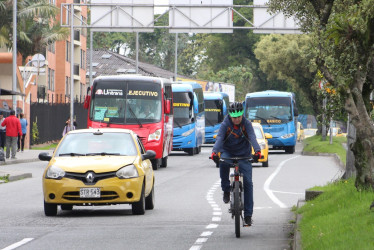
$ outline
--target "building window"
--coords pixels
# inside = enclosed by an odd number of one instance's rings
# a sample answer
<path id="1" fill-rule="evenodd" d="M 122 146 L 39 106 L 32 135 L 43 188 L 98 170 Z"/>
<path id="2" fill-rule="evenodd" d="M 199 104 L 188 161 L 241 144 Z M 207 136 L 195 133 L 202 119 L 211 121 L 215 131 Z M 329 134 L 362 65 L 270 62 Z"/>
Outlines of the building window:
<path id="1" fill-rule="evenodd" d="M 54 54 L 55 52 L 55 42 L 53 42 L 53 43 L 48 45 L 48 51 Z"/>
<path id="2" fill-rule="evenodd" d="M 54 83 L 55 81 L 55 70 L 48 68 L 48 90 L 54 91 L 55 89 Z"/>
<path id="3" fill-rule="evenodd" d="M 66 75 L 65 90 L 65 96 L 70 97 L 70 77 L 67 77 Z"/>
<path id="4" fill-rule="evenodd" d="M 85 51 L 81 49 L 81 59 L 80 66 L 84 71 L 86 68 L 86 53 Z"/>
<path id="5" fill-rule="evenodd" d="M 68 40 L 66 43 L 66 61 L 70 62 L 70 58 L 71 52 L 70 47 L 70 43 Z"/>

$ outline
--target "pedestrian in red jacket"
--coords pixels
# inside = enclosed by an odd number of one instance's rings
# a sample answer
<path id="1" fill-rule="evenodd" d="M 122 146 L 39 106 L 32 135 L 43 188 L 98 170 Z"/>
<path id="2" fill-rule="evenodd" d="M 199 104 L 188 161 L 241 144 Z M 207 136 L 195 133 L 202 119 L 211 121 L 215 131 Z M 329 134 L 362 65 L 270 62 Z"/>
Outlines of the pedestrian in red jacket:
<path id="1" fill-rule="evenodd" d="M 17 143 L 18 139 L 18 135 L 22 136 L 22 133 L 20 121 L 15 115 L 15 111 L 11 110 L 10 112 L 10 116 L 6 118 L 5 119 L 1 124 L 1 126 L 6 126 L 6 158 L 9 159 L 10 155 L 10 149 L 12 153 L 12 159 L 16 159 Z"/>

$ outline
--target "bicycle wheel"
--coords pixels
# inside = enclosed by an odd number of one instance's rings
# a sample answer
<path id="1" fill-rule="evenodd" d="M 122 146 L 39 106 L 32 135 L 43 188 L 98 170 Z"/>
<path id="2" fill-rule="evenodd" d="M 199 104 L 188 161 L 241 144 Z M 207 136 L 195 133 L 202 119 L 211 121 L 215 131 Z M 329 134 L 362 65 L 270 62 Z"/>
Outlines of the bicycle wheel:
<path id="1" fill-rule="evenodd" d="M 235 226 L 235 233 L 237 238 L 241 237 L 240 236 L 240 213 L 240 197 L 239 182 L 235 182 L 234 185 L 234 208 Z"/>

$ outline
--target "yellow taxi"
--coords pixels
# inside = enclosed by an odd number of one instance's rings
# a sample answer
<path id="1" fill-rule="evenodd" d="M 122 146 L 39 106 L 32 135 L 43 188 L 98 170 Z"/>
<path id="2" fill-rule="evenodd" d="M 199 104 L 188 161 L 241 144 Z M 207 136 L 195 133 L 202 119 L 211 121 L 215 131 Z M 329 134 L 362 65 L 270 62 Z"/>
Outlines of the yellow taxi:
<path id="1" fill-rule="evenodd" d="M 40 160 L 49 162 L 43 174 L 44 211 L 46 216 L 57 216 L 58 206 L 63 210 L 72 210 L 74 206 L 90 206 L 99 205 L 132 204 L 132 214 L 144 214 L 146 210 L 154 208 L 154 174 L 150 160 L 155 157 L 155 152 L 151 150 L 145 151 L 144 147 L 136 134 L 130 130 L 109 128 L 102 128 L 98 129 L 84 129 L 71 131 L 63 137 L 52 156 L 47 153 L 39 153 Z"/>
<path id="2" fill-rule="evenodd" d="M 269 155 L 268 139 L 272 139 L 272 135 L 268 133 L 264 133 L 262 127 L 260 123 L 252 123 L 252 124 L 256 137 L 258 143 L 261 148 L 261 159 L 259 159 L 259 162 L 262 163 L 262 167 L 268 167 L 268 153 Z M 254 154 L 254 151 L 252 147 L 252 154 Z"/>

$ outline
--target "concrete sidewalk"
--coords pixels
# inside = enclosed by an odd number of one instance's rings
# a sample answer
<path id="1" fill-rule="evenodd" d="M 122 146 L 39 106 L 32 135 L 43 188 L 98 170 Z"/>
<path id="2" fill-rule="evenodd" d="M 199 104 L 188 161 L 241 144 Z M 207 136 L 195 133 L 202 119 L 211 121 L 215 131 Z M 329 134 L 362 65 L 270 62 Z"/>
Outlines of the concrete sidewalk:
<path id="1" fill-rule="evenodd" d="M 22 152 L 17 152 L 16 157 L 16 159 L 12 159 L 10 158 L 5 160 L 5 163 L 4 161 L 0 161 L 0 177 L 7 176 L 8 176 L 9 181 L 13 181 L 21 179 L 33 177 L 31 173 L 26 173 L 23 171 L 18 171 L 16 167 L 12 168 L 7 167 L 10 165 L 24 163 L 31 162 L 40 161 L 38 157 L 39 153 L 44 152 L 46 152 L 50 154 L 48 155 L 53 155 L 53 150 L 25 150 Z M 0 182 L 1 184 L 1 179 Z"/>

